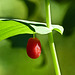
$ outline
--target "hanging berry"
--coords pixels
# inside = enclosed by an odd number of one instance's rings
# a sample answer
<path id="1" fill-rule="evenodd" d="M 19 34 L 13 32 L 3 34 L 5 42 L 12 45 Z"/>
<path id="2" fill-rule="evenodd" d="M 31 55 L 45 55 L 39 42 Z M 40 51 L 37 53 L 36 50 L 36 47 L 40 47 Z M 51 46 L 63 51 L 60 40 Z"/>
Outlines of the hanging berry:
<path id="1" fill-rule="evenodd" d="M 26 50 L 28 55 L 30 58 L 35 59 L 39 57 L 41 53 L 41 44 L 39 40 L 40 39 L 34 38 L 30 38 L 28 41 Z"/>

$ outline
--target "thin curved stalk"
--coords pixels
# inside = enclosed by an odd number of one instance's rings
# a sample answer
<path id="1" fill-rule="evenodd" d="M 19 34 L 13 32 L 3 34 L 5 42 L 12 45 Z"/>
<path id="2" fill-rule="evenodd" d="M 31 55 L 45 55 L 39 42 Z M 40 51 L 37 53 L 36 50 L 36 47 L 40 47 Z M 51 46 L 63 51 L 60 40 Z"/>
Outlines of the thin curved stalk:
<path id="1" fill-rule="evenodd" d="M 54 66 L 56 75 L 61 75 L 60 69 L 59 66 L 57 57 L 54 43 L 52 31 L 51 28 L 51 21 L 50 8 L 50 0 L 45 0 L 46 6 L 46 17 L 47 27 L 51 30 L 51 34 L 50 32 L 48 35 L 49 44 L 52 56 Z"/>

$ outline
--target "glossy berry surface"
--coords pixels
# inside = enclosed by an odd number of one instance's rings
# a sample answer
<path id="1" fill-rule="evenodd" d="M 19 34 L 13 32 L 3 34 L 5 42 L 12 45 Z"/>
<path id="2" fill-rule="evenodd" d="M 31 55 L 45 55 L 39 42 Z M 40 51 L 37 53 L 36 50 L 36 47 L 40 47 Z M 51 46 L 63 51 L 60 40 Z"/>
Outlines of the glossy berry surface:
<path id="1" fill-rule="evenodd" d="M 28 55 L 30 58 L 35 59 L 39 57 L 41 53 L 41 44 L 39 40 L 40 39 L 34 38 L 30 38 L 28 41 L 26 50 Z"/>

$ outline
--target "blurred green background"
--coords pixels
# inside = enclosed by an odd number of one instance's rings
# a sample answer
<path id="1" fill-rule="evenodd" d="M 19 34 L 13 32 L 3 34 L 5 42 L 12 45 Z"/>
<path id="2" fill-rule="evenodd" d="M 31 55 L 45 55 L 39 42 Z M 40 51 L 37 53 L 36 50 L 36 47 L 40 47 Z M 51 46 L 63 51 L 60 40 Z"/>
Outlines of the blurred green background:
<path id="1" fill-rule="evenodd" d="M 27 42 L 30 37 L 32 37 L 32 35 L 27 34 L 23 35 L 25 34 L 21 35 L 19 35 L 12 37 L 9 38 L 0 42 L 0 75 L 55 75 L 54 67 L 53 64 L 50 50 L 49 49 L 48 43 L 48 39 L 47 35 L 42 35 L 36 34 L 37 38 L 39 38 L 41 42 L 42 46 L 42 52 L 41 56 L 37 59 L 34 60 L 28 57 L 26 52 L 26 48 Z M 53 32 L 56 48 L 57 53 L 60 66 L 62 74 L 63 75 L 75 75 L 75 0 L 50 0 L 51 4 L 51 12 L 52 24 L 59 24 L 63 26 L 65 30 L 63 36 L 61 36 L 58 32 L 54 31 Z M 33 21 L 46 22 L 45 7 L 45 0 L 0 0 L 0 18 L 12 18 L 23 19 Z"/>

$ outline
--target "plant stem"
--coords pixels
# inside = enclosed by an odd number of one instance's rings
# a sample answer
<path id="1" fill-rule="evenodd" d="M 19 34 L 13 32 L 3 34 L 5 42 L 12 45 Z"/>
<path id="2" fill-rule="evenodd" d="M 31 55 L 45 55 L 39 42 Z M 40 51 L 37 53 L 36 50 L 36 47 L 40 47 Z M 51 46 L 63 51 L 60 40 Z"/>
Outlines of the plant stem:
<path id="1" fill-rule="evenodd" d="M 51 31 L 52 32 L 48 34 L 49 45 L 50 47 L 51 52 L 54 65 L 56 75 L 61 75 L 60 69 L 59 66 L 57 57 L 55 48 L 54 44 L 52 31 L 51 28 L 51 21 L 50 8 L 50 0 L 45 0 L 46 6 L 46 18 L 47 26 Z"/>
<path id="2" fill-rule="evenodd" d="M 35 33 L 34 31 L 33 38 L 35 38 Z"/>

